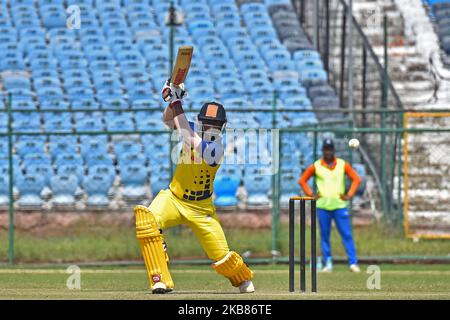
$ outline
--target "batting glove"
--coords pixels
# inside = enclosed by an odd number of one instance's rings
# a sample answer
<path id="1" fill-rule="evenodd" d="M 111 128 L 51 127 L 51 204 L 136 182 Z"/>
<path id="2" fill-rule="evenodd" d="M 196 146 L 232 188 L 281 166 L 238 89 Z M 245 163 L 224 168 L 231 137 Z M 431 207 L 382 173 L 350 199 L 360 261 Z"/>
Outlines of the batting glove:
<path id="1" fill-rule="evenodd" d="M 164 101 L 169 103 L 173 103 L 177 101 L 181 101 L 182 103 L 183 98 L 187 96 L 187 91 L 185 90 L 184 83 L 182 83 L 178 86 L 174 86 L 170 81 L 171 80 L 167 80 L 162 90 L 162 97 Z"/>

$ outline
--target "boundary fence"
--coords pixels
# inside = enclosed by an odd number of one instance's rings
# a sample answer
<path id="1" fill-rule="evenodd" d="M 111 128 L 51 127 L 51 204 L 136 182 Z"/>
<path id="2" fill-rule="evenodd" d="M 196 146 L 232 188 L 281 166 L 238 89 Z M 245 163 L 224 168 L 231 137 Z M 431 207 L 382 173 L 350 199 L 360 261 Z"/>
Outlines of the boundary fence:
<path id="1" fill-rule="evenodd" d="M 327 122 L 305 125 L 300 127 L 286 128 L 279 129 L 279 140 L 286 133 L 307 133 L 313 143 L 314 159 L 318 158 L 320 147 L 320 135 L 324 133 L 334 133 L 337 139 L 346 140 L 353 138 L 358 138 L 364 146 L 364 140 L 373 137 L 385 137 L 385 141 L 389 138 L 397 142 L 388 149 L 388 155 L 392 174 L 389 178 L 389 189 L 384 189 L 382 183 L 378 181 L 378 191 L 381 199 L 385 197 L 391 199 L 389 207 L 379 206 L 380 210 L 383 214 L 385 222 L 393 226 L 400 226 L 403 219 L 403 205 L 401 196 L 397 197 L 394 203 L 394 189 L 401 195 L 403 168 L 401 139 L 404 134 L 418 134 L 426 132 L 450 132 L 450 128 L 406 128 L 401 121 L 406 111 L 390 109 L 356 109 L 351 111 L 345 110 L 345 114 L 364 115 L 382 115 L 388 119 L 394 117 L 393 127 L 383 127 L 381 123 L 372 127 L 354 127 L 351 119 L 326 123 Z M 9 195 L 10 199 L 9 206 L 9 256 L 8 261 L 12 264 L 14 260 L 14 205 L 13 138 L 19 136 L 37 136 L 42 135 L 46 136 L 59 135 L 128 135 L 151 134 L 168 134 L 168 131 L 155 130 L 141 131 L 103 131 L 93 132 L 89 131 L 77 132 L 19 132 L 13 130 L 12 121 L 12 112 L 96 112 L 92 110 L 40 110 L 36 111 L 24 110 L 11 110 L 11 104 L 7 103 L 8 124 L 6 133 L 0 133 L 0 136 L 7 136 L 9 143 L 8 155 L 9 159 Z M 272 252 L 276 252 L 278 248 L 280 216 L 280 192 L 282 181 L 280 181 L 280 170 L 275 170 L 276 174 L 272 178 Z M 365 164 L 370 175 L 376 180 L 379 173 L 377 167 L 373 165 L 369 155 L 361 148 L 356 155 L 349 150 L 348 154 L 343 156 L 352 162 L 357 156 L 357 161 Z M 277 100 L 275 96 L 272 110 L 266 110 L 274 119 L 277 112 L 287 111 L 300 113 L 309 112 L 313 110 L 300 108 L 284 110 L 275 108 Z M 343 109 L 320 109 L 313 112 L 343 112 Z M 252 112 L 255 110 L 231 110 L 229 111 Z M 396 189 L 394 187 L 394 177 L 398 177 Z M 437 110 L 436 112 L 448 113 L 450 110 Z M 123 112 L 134 112 L 140 110 L 126 110 Z M 275 162 L 279 169 L 280 163 Z M 408 115 L 413 114 L 408 111 Z"/>

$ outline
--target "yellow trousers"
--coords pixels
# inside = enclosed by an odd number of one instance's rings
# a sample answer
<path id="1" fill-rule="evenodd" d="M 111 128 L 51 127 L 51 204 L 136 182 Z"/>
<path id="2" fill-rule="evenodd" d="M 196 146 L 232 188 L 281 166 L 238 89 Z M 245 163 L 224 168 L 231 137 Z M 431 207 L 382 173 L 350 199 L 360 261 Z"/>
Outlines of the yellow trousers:
<path id="1" fill-rule="evenodd" d="M 182 224 L 189 226 L 193 231 L 207 255 L 211 260 L 218 261 L 227 255 L 230 251 L 222 228 L 219 222 L 214 205 L 210 199 L 194 202 L 188 202 L 178 198 L 168 189 L 159 192 L 150 205 L 149 209 L 155 216 L 159 226 L 163 230 Z"/>

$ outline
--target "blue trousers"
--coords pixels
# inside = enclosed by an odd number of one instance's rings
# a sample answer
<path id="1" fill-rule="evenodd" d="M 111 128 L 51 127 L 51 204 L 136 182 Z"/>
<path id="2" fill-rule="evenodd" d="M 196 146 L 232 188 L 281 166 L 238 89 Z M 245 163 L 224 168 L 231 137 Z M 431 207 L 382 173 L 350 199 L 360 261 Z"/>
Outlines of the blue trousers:
<path id="1" fill-rule="evenodd" d="M 347 208 L 343 208 L 330 211 L 318 208 L 317 210 L 321 236 L 321 248 L 324 264 L 332 257 L 330 242 L 330 237 L 332 222 L 334 220 L 348 257 L 348 261 L 349 265 L 357 263 L 356 251 L 352 235 L 352 231 L 351 220 Z"/>

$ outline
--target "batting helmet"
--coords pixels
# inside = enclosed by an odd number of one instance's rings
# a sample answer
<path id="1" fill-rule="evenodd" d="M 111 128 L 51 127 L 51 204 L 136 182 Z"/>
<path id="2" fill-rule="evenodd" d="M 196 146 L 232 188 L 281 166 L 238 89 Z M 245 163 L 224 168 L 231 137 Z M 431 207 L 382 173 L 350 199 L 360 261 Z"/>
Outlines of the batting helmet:
<path id="1" fill-rule="evenodd" d="M 215 125 L 219 125 L 221 128 L 227 121 L 226 112 L 223 106 L 223 105 L 220 104 L 216 102 L 206 102 L 202 107 L 197 117 L 199 121 L 203 123 Z"/>

